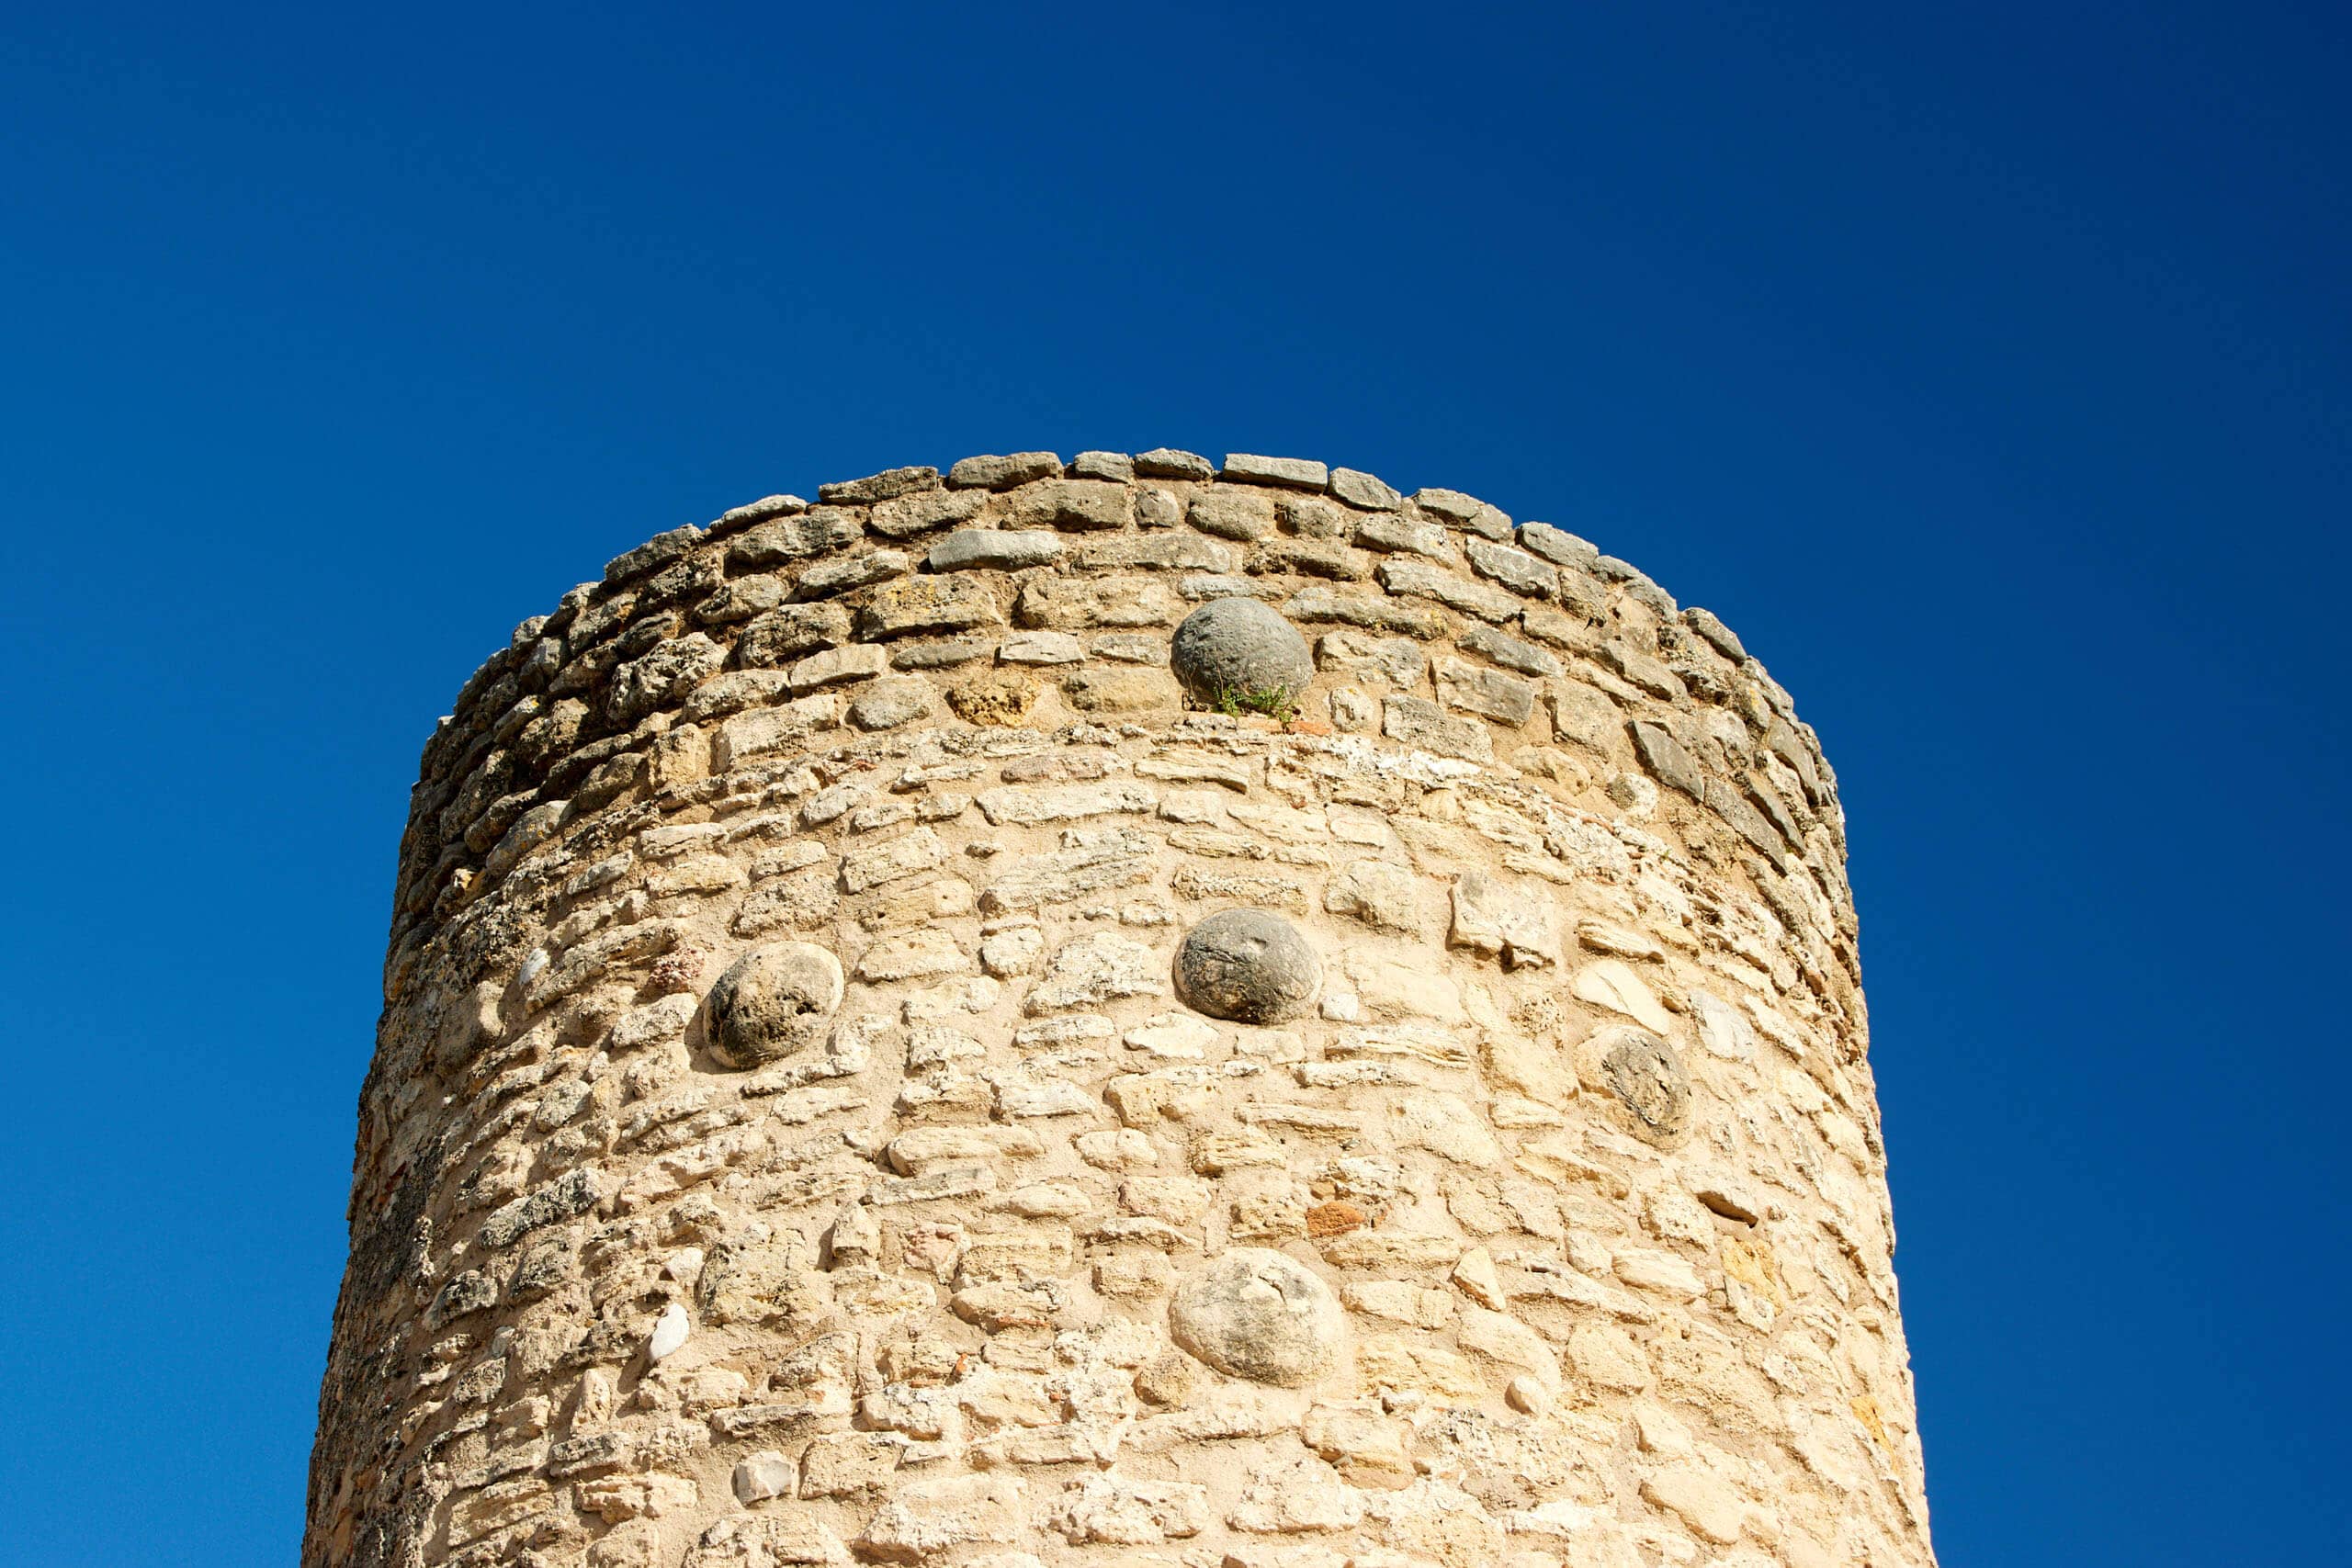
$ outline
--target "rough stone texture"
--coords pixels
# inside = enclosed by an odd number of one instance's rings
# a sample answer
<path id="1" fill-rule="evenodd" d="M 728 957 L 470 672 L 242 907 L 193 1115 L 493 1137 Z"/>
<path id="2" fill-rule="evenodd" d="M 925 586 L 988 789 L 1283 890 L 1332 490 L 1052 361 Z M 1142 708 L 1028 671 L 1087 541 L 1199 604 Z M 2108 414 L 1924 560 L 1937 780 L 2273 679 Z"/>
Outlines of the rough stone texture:
<path id="1" fill-rule="evenodd" d="M 1729 629 L 1574 536 L 1435 486 L 1406 496 L 1360 470 L 1164 450 L 972 459 L 768 498 L 634 549 L 493 653 L 425 746 L 400 854 L 376 1058 L 360 1097 L 347 1271 L 322 1388 L 302 1559 L 310 1564 L 698 1568 L 764 1564 L 1398 1566 L 1931 1563 L 1836 776 L 1784 692 Z M 1288 687 L 1294 717 L 1222 713 L 1174 644 L 1188 609 L 1210 627 L 1248 617 L 1285 662 L 1226 682 Z M 1250 959 L 1204 979 L 1179 951 L 1234 923 L 1284 932 Z"/>
<path id="2" fill-rule="evenodd" d="M 1317 1273 L 1283 1253 L 1250 1247 L 1231 1249 L 1178 1289 L 1170 1303 L 1168 1315 L 1171 1337 L 1179 1347 L 1221 1372 L 1257 1382 L 1294 1387 L 1310 1382 L 1337 1360 L 1346 1329 L 1345 1317 L 1332 1291 Z"/>
<path id="3" fill-rule="evenodd" d="M 1253 1023 L 1273 1023 L 1295 1015 L 1312 1001 L 1320 979 L 1320 965 L 1312 949 L 1293 925 L 1278 916 L 1256 909 L 1229 909 L 1204 920 L 1188 933 L 1177 952 L 1176 975 L 1180 994 L 1197 1010 L 1213 1017 Z"/>
<path id="4" fill-rule="evenodd" d="M 1618 1030 L 1601 1059 L 1602 1082 L 1634 1114 L 1636 1134 L 1654 1143 L 1669 1143 L 1683 1128 L 1690 1099 L 1690 1088 L 1679 1058 L 1657 1036 L 1637 1029 Z"/>
<path id="5" fill-rule="evenodd" d="M 711 1053 L 729 1066 L 749 1067 L 807 1049 L 825 1039 L 844 988 L 841 963 L 826 949 L 800 942 L 754 949 L 728 968 L 712 987 L 707 1005 Z"/>
<path id="6" fill-rule="evenodd" d="M 1190 697 L 1204 705 L 1263 692 L 1289 695 L 1303 692 L 1314 677 L 1314 664 L 1304 637 L 1280 613 L 1259 600 L 1245 598 L 1220 599 L 1192 613 L 1178 626 L 1170 645 L 1170 667 Z"/>

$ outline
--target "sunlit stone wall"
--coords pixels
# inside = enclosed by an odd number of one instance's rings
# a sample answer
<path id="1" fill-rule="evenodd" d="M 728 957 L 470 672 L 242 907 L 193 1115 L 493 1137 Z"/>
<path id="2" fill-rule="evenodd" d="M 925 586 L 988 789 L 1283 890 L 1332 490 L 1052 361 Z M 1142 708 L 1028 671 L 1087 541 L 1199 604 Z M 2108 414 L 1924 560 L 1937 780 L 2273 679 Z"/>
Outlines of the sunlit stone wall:
<path id="1" fill-rule="evenodd" d="M 1162 452 L 979 457 L 765 499 L 629 551 L 483 665 L 426 749 L 401 852 L 378 1052 L 361 1098 L 347 1272 L 322 1397 L 304 1562 L 710 1568 L 790 1563 L 1391 1565 L 1923 1564 L 1931 1562 L 1835 778 L 1787 696 L 1727 627 L 1575 536 L 1465 496 L 1295 460 Z"/>

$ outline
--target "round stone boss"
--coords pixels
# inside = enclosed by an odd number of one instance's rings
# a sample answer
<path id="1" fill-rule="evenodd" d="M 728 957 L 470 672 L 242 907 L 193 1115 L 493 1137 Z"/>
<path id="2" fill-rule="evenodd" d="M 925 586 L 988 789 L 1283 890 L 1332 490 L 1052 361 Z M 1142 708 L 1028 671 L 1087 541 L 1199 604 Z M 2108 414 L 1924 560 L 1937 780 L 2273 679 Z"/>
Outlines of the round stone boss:
<path id="1" fill-rule="evenodd" d="M 1280 1252 L 1247 1247 L 1231 1248 L 1184 1283 L 1171 1299 L 1169 1309 L 1170 1335 L 1180 1348 L 1219 1371 L 1261 1382 L 1293 1388 L 1311 1382 L 1333 1366 L 1345 1329 L 1345 1316 L 1329 1286 L 1314 1272 Z"/>
<path id="2" fill-rule="evenodd" d="M 1207 705 L 1264 693 L 1294 697 L 1312 681 L 1315 667 L 1304 637 L 1276 611 L 1257 599 L 1237 597 L 1216 600 L 1190 614 L 1177 627 L 1170 644 L 1171 670 L 1191 699 Z"/>
<path id="3" fill-rule="evenodd" d="M 1179 994 L 1188 1004 L 1209 1016 L 1247 1023 L 1270 1023 L 1298 1015 L 1313 1001 L 1320 981 L 1320 964 L 1306 940 L 1285 919 L 1263 909 L 1236 908 L 1215 914 L 1193 928 L 1181 943 L 1174 964 Z"/>
<path id="4" fill-rule="evenodd" d="M 803 942 L 784 942 L 754 949 L 728 968 L 712 987 L 707 1001 L 708 1043 L 713 1055 L 729 1067 L 748 1068 L 797 1053 L 821 1042 L 844 994 L 844 974 L 837 958 L 825 949 Z"/>
<path id="5" fill-rule="evenodd" d="M 1647 1031 L 1630 1027 L 1618 1030 L 1601 1055 L 1604 1084 L 1634 1114 L 1636 1133 L 1647 1141 L 1662 1145 L 1672 1141 L 1684 1129 L 1691 1090 L 1679 1056 L 1666 1042 Z"/>

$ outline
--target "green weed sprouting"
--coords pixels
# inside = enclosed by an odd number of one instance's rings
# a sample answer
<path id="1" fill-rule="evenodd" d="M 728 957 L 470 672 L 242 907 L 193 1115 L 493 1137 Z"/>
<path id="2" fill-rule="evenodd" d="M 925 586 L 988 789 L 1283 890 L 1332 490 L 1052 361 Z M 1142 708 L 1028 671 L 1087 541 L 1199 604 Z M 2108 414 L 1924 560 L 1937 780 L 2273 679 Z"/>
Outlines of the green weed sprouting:
<path id="1" fill-rule="evenodd" d="M 1215 711 L 1228 716 L 1239 716 L 1246 712 L 1262 714 L 1282 724 L 1288 724 L 1295 716 L 1294 694 L 1288 686 L 1276 685 L 1258 688 L 1221 687 L 1216 694 Z"/>

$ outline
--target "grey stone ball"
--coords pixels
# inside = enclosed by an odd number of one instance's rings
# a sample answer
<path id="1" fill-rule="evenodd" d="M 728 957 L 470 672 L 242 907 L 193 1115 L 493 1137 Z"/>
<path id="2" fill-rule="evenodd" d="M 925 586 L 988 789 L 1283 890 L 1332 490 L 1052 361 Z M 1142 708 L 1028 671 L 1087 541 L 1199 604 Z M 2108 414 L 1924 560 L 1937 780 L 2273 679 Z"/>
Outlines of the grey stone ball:
<path id="1" fill-rule="evenodd" d="M 1193 928 L 1180 945 L 1174 966 L 1178 992 L 1190 1006 L 1209 1016 L 1248 1023 L 1270 1023 L 1296 1015 L 1312 1002 L 1320 981 L 1319 961 L 1306 941 L 1287 920 L 1262 909 L 1238 908 L 1215 914 Z"/>
<path id="2" fill-rule="evenodd" d="M 1236 597 L 1216 600 L 1190 614 L 1174 632 L 1170 648 L 1171 670 L 1192 700 L 1212 705 L 1227 693 L 1237 696 L 1278 690 L 1294 698 L 1310 683 L 1315 670 L 1305 637 L 1274 609 L 1255 599 Z"/>
<path id="3" fill-rule="evenodd" d="M 1221 1372 L 1263 1383 L 1294 1388 L 1310 1382 L 1333 1367 L 1345 1332 L 1345 1317 L 1333 1292 L 1316 1273 L 1282 1253 L 1253 1247 L 1230 1249 L 1185 1282 L 1171 1298 L 1169 1310 L 1171 1337 L 1181 1348 Z"/>
<path id="4" fill-rule="evenodd" d="M 1664 1145 L 1678 1137 L 1685 1125 L 1690 1095 L 1690 1082 L 1675 1051 L 1665 1042 L 1644 1029 L 1619 1029 L 1601 1056 L 1604 1085 L 1633 1112 L 1635 1133 L 1650 1143 Z"/>
<path id="5" fill-rule="evenodd" d="M 712 1055 L 727 1066 L 741 1069 L 757 1066 L 822 1043 L 843 994 L 843 973 L 838 959 L 825 949 L 803 942 L 784 942 L 754 949 L 728 968 L 714 984 L 707 998 L 707 1039 Z"/>

